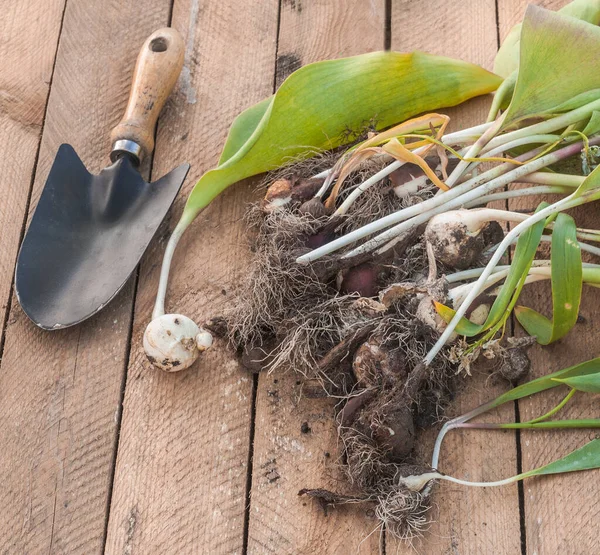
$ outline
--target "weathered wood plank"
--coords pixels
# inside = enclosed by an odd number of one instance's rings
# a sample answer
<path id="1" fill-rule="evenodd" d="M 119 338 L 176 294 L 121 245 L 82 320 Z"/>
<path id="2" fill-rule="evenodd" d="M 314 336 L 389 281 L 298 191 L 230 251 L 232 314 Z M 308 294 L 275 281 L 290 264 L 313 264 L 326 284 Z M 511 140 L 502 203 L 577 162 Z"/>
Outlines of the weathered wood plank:
<path id="1" fill-rule="evenodd" d="M 52 0 L 41 5 L 35 0 L 28 0 L 24 2 L 1 1 L 0 6 L 2 16 L 0 23 L 0 127 L 0 174 L 2 178 L 0 189 L 2 200 L 0 204 L 0 306 L 0 344 L 3 336 L 20 236 L 22 231 L 42 129 L 43 121 L 63 14 L 65 0 Z"/>
<path id="2" fill-rule="evenodd" d="M 598 516 L 597 500 L 600 490 L 597 470 L 587 474 L 556 476 L 524 482 L 524 513 L 527 553 L 592 553 L 598 550 L 597 535 L 591 531 L 595 529 Z M 531 348 L 532 377 L 537 377 L 598 356 L 598 327 L 600 323 L 600 296 L 597 290 L 585 286 L 580 312 L 582 320 L 568 336 L 550 346 Z M 522 465 L 524 470 L 535 468 L 563 456 L 597 436 L 593 431 L 563 431 L 533 432 L 523 431 L 521 435 Z M 561 387 L 557 390 L 519 403 L 521 421 L 535 418 L 556 405 L 566 393 Z M 532 307 L 547 315 L 552 312 L 551 290 L 547 282 L 526 287 L 518 303 Z M 597 400 L 591 395 L 580 394 L 575 396 L 566 408 L 561 411 L 560 418 L 586 418 L 597 417 Z M 501 0 L 499 4 L 500 33 L 503 38 L 515 22 L 520 20 L 528 2 L 517 0 Z M 597 208 L 590 206 L 572 212 L 579 227 L 598 227 Z M 534 208 L 540 199 L 529 198 L 510 203 L 512 209 Z M 566 4 L 568 0 L 554 0 L 539 4 L 555 11 Z"/>
<path id="3" fill-rule="evenodd" d="M 372 534 L 378 523 L 364 513 L 371 507 L 346 506 L 324 514 L 318 503 L 298 496 L 298 491 L 305 487 L 321 487 L 339 490 L 348 487 L 335 461 L 340 454 L 332 401 L 302 399 L 296 377 L 291 372 L 287 374 L 260 375 L 257 396 L 249 530 L 248 553 L 306 554 L 313 553 L 377 553 L 379 543 L 379 531 Z M 281 82 L 290 72 L 309 62 L 382 49 L 384 44 L 384 2 L 337 1 L 324 3 L 306 2 L 282 2 L 277 71 L 277 84 Z M 303 422 L 311 429 L 306 434 L 300 430 Z"/>
<path id="4" fill-rule="evenodd" d="M 152 312 L 165 236 L 148 252 L 141 268 L 132 344 L 106 549 L 108 553 L 242 553 L 243 542 L 253 383 L 251 377 L 240 368 L 225 344 L 220 342 L 190 370 L 177 374 L 166 374 L 151 368 L 143 353 L 140 340 Z M 216 163 L 231 121 L 243 109 L 269 95 L 273 87 L 278 11 L 278 1 L 258 2 L 176 0 L 172 24 L 184 34 L 187 45 L 184 73 L 174 97 L 160 123 L 153 173 L 158 176 L 185 160 L 192 164 L 191 174 L 172 212 L 171 228 L 182 209 L 184 198 L 200 175 Z M 182 312 L 200 321 L 219 313 L 243 267 L 246 254 L 242 216 L 252 191 L 246 184 L 239 184 L 215 201 L 199 218 L 184 238 L 176 254 L 167 302 L 169 310 Z"/>
<path id="5" fill-rule="evenodd" d="M 520 548 L 519 511 L 517 487 L 478 489 L 440 484 L 435 492 L 434 502 L 438 505 L 431 515 L 436 521 L 417 548 L 424 553 L 518 553 Z M 392 23 L 392 48 L 398 50 L 422 50 L 463 59 L 490 69 L 497 49 L 495 5 L 493 0 L 471 0 L 459 3 L 436 0 L 426 3 L 416 3 L 405 0 L 393 2 Z M 490 441 L 490 437 L 476 432 L 453 433 L 445 440 L 440 461 L 440 469 L 450 474 L 472 480 L 488 480 L 513 474 L 517 466 L 515 437 L 509 433 L 499 434 Z M 493 397 L 506 387 L 487 384 L 485 375 L 475 375 L 464 379 L 458 396 L 449 408 L 451 414 L 461 414 Z M 480 98 L 445 112 L 453 118 L 452 127 L 456 129 L 485 121 L 490 98 Z M 425 434 L 421 449 L 430 457 L 433 434 Z M 405 548 L 400 547 L 389 537 L 387 553 L 404 552 Z M 512 407 L 506 407 L 500 416 L 509 421 L 515 417 Z"/>
<path id="6" fill-rule="evenodd" d="M 0 551 L 7 553 L 96 553 L 102 550 L 118 420 L 122 380 L 127 354 L 132 296 L 131 282 L 106 310 L 89 322 L 72 329 L 49 333 L 37 329 L 24 315 L 14 298 L 6 332 L 6 341 L 0 376 L 0 417 L 4 425 L 0 428 L 0 469 L 4 482 L 0 496 L 4 510 L 0 518 Z M 140 46 L 151 31 L 168 22 L 169 0 L 151 0 L 99 3 L 91 0 L 69 3 L 66 9 L 33 190 L 31 216 L 58 146 L 63 142 L 71 142 L 91 170 L 96 171 L 108 163 L 109 131 L 120 119 L 127 97 L 133 66 Z M 40 108 L 34 101 L 42 93 L 38 87 L 32 100 L 32 112 L 23 112 L 34 120 Z M 53 46 L 25 28 L 22 32 L 32 33 L 40 50 Z M 50 17 L 38 5 L 39 13 L 31 13 L 31 21 Z M 15 71 L 19 71 L 24 53 L 15 54 Z"/>

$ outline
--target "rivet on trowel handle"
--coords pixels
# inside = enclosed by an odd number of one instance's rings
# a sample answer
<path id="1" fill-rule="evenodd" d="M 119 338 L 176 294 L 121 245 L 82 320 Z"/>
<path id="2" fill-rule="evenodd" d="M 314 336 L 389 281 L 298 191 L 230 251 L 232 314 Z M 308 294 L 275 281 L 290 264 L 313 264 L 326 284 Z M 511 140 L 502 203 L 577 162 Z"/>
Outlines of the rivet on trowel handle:
<path id="1" fill-rule="evenodd" d="M 183 66 L 184 58 L 184 44 L 181 36 L 174 28 L 163 28 L 153 33 L 145 42 L 137 58 L 128 104 L 122 120 L 111 132 L 112 151 L 109 158 L 114 162 L 124 154 L 128 155 L 137 163 L 154 150 L 154 131 L 158 116 L 177 80 Z"/>

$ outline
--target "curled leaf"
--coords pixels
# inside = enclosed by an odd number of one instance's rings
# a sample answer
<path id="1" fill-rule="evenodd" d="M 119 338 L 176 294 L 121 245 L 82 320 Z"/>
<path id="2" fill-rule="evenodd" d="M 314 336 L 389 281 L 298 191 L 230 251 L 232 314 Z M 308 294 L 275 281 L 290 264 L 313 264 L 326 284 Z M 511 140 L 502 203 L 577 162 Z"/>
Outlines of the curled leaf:
<path id="1" fill-rule="evenodd" d="M 557 218 L 552 232 L 551 255 L 551 272 L 553 315 L 552 321 L 534 310 L 526 307 L 515 307 L 515 314 L 519 322 L 530 336 L 535 336 L 539 344 L 546 345 L 565 336 L 573 327 L 577 321 L 582 291 L 582 263 L 581 252 L 577 238 L 577 231 L 575 222 L 571 216 L 561 213 Z"/>
<path id="2" fill-rule="evenodd" d="M 409 150 L 396 139 L 392 139 L 382 147 L 383 151 L 389 154 L 398 160 L 404 162 L 414 164 L 421 168 L 429 180 L 440 189 L 444 191 L 450 190 L 448 186 L 438 178 L 436 174 L 422 157 Z"/>

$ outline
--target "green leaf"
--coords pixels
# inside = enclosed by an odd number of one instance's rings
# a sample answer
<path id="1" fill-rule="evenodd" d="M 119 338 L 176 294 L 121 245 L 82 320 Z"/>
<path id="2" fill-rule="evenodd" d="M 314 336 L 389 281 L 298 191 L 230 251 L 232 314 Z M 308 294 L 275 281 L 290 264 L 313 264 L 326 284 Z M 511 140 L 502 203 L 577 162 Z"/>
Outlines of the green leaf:
<path id="1" fill-rule="evenodd" d="M 593 111 L 592 115 L 590 119 L 584 128 L 582 132 L 584 135 L 589 136 L 596 134 L 600 131 L 600 111 Z M 600 91 L 594 91 L 597 96 L 600 96 Z"/>
<path id="2" fill-rule="evenodd" d="M 557 216 L 552 234 L 551 253 L 551 273 L 553 316 L 552 321 L 534 310 L 526 307 L 516 307 L 514 312 L 519 322 L 530 336 L 535 336 L 540 344 L 547 345 L 565 336 L 573 327 L 577 321 L 582 290 L 582 263 L 581 252 L 577 238 L 577 231 L 574 219 L 569 215 L 562 213 Z"/>
<path id="3" fill-rule="evenodd" d="M 274 100 L 274 96 L 271 96 L 245 110 L 236 117 L 229 130 L 227 139 L 219 160 L 219 165 L 223 164 L 233 156 L 244 144 L 250 137 L 271 105 Z"/>
<path id="4" fill-rule="evenodd" d="M 497 407 L 505 403 L 523 398 L 562 385 L 558 380 L 568 378 L 593 374 L 600 372 L 600 357 L 588 361 L 533 380 L 512 389 L 486 404 L 487 410 Z"/>
<path id="5" fill-rule="evenodd" d="M 554 378 L 555 381 L 565 384 L 579 391 L 591 393 L 600 393 L 600 372 L 598 373 L 580 376 L 576 376 L 565 378 Z"/>
<path id="6" fill-rule="evenodd" d="M 527 9 L 522 26 L 520 38 L 520 57 L 517 81 L 510 105 L 505 113 L 504 128 L 526 118 L 554 113 L 557 107 L 575 97 L 600 88 L 600 74 L 597 70 L 597 64 L 600 57 L 600 28 L 587 22 L 530 5 Z"/>
<path id="7" fill-rule="evenodd" d="M 536 476 L 556 474 L 595 469 L 600 467 L 600 439 L 595 439 L 564 457 L 545 466 L 520 474 L 517 479 L 521 479 Z"/>
<path id="8" fill-rule="evenodd" d="M 382 129 L 422 112 L 455 105 L 475 96 L 488 93 L 496 89 L 501 81 L 499 77 L 477 66 L 458 60 L 421 53 L 376 52 L 348 58 L 319 62 L 302 67 L 287 78 L 274 96 L 243 112 L 233 123 L 218 167 L 205 173 L 198 182 L 189 196 L 181 221 L 186 225 L 221 192 L 236 181 L 288 164 L 299 156 L 318 150 L 328 150 L 348 142 L 349 136 L 362 130 L 367 122 L 375 118 L 377 129 Z"/>
<path id="9" fill-rule="evenodd" d="M 516 302 L 532 263 L 544 229 L 548 222 L 543 220 L 528 228 L 518 239 L 509 273 L 491 309 L 485 322 L 481 325 L 474 324 L 466 318 L 462 318 L 456 328 L 456 332 L 467 337 L 473 337 L 492 327 L 500 321 L 508 308 Z M 436 302 L 436 310 L 446 322 L 450 322 L 454 316 L 455 310 Z M 538 211 L 548 205 L 543 203 L 538 207 Z"/>
<path id="10" fill-rule="evenodd" d="M 496 56 L 494 63 L 494 73 L 507 78 L 511 73 L 517 69 L 519 60 L 520 39 L 522 23 L 519 23 L 512 28 L 503 42 Z M 570 16 L 595 25 L 600 24 L 600 0 L 575 0 L 559 10 L 559 13 Z"/>

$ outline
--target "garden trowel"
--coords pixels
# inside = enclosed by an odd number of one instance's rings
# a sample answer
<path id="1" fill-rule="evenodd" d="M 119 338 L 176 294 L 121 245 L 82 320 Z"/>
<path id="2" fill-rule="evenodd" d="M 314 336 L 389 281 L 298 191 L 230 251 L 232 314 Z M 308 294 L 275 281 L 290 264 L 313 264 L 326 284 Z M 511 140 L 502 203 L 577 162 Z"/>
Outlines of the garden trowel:
<path id="1" fill-rule="evenodd" d="M 189 164 L 181 165 L 154 183 L 147 183 L 141 176 L 138 168 L 143 157 L 149 155 L 154 147 L 154 130 L 159 113 L 176 82 L 183 65 L 184 43 L 178 32 L 169 27 L 154 32 L 142 46 L 135 69 L 129 101 L 124 117 L 111 133 L 112 149 L 110 156 L 112 164 L 96 175 L 90 174 L 72 147 L 66 143 L 60 146 L 20 250 L 16 270 L 15 285 L 18 299 L 24 311 L 35 324 L 45 329 L 59 329 L 79 323 L 103 308 L 126 283 L 178 193 L 189 169 Z"/>

